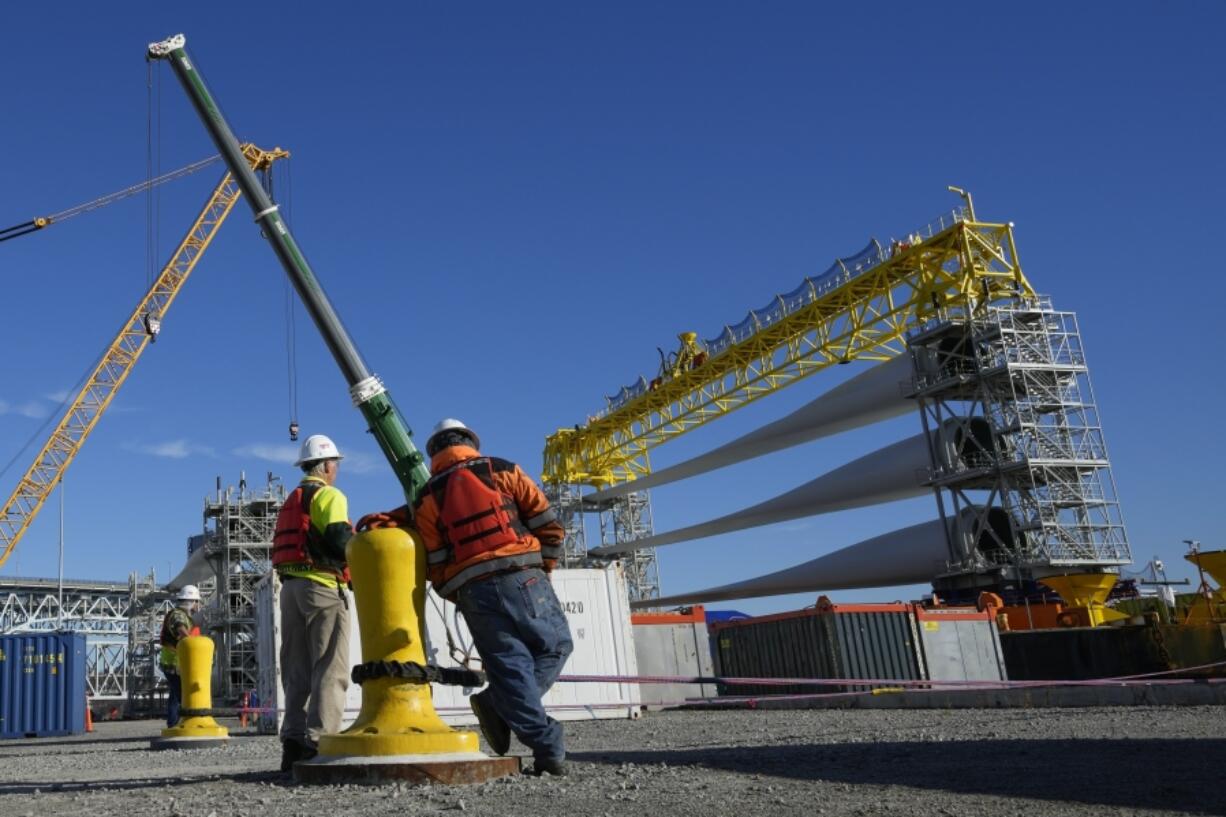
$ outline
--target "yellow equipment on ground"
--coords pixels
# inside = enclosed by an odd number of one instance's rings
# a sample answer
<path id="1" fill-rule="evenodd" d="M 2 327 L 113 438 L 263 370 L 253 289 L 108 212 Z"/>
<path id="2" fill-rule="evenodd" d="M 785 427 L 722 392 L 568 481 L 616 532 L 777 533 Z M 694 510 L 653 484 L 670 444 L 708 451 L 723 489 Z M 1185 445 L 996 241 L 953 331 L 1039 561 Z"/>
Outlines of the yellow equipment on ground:
<path id="1" fill-rule="evenodd" d="M 183 715 L 175 726 L 161 730 L 162 738 L 202 738 L 214 740 L 228 738 L 228 730 L 218 724 L 210 714 L 193 714 L 212 709 L 211 685 L 212 663 L 214 648 L 212 640 L 205 636 L 189 636 L 178 641 L 177 652 L 181 679 Z"/>
<path id="2" fill-rule="evenodd" d="M 347 556 L 356 598 L 363 662 L 398 662 L 425 665 L 425 549 L 415 532 L 390 527 L 357 534 L 347 545 Z M 479 752 L 479 739 L 475 732 L 454 730 L 440 719 L 433 706 L 431 686 L 395 677 L 380 677 L 362 682 L 362 707 L 354 724 L 339 734 L 323 735 L 319 745 L 320 756 L 428 755 Z"/>

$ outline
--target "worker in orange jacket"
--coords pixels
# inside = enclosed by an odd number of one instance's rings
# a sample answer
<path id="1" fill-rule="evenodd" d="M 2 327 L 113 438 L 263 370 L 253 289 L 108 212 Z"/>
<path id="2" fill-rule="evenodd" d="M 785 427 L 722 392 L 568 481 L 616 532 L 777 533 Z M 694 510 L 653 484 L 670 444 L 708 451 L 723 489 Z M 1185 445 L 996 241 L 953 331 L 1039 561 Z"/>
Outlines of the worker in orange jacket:
<path id="1" fill-rule="evenodd" d="M 492 749 L 501 755 L 509 751 L 511 731 L 534 752 L 533 774 L 565 775 L 562 725 L 546 714 L 541 699 L 558 677 L 573 646 L 568 624 L 548 576 L 562 555 L 563 530 L 543 493 L 516 463 L 479 454 L 479 436 L 459 420 L 446 419 L 437 424 L 426 443 L 432 475 L 410 512 L 407 506 L 385 513 L 369 514 L 358 521 L 358 530 L 415 526 L 426 549 L 427 575 L 436 592 L 457 604 L 464 617 L 490 682 L 487 689 L 470 697 L 471 706 Z"/>

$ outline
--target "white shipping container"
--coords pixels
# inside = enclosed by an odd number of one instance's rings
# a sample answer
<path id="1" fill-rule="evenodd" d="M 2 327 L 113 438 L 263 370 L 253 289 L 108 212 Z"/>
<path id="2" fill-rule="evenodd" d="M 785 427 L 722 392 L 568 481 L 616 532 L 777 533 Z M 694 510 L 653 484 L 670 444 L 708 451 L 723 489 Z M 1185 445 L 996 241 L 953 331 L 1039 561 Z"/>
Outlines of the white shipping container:
<path id="1" fill-rule="evenodd" d="M 566 614 L 575 648 L 564 668 L 565 675 L 636 675 L 637 669 L 626 587 L 619 564 L 605 569 L 555 570 L 552 583 Z M 280 725 L 282 693 L 279 676 L 280 614 L 277 598 L 281 581 L 273 574 L 259 582 L 256 589 L 259 684 L 257 691 L 261 707 L 277 707 L 276 717 L 264 716 L 259 721 L 262 732 L 275 733 Z M 640 696 L 637 684 L 609 683 L 558 683 L 544 699 L 548 713 L 558 720 L 638 717 Z M 458 610 L 429 590 L 426 604 L 427 662 L 441 666 L 460 666 L 449 653 L 446 627 L 450 628 L 458 651 L 469 650 L 472 640 Z M 443 719 L 453 725 L 476 724 L 466 699 L 473 689 L 433 685 L 434 706 Z M 352 633 L 350 648 L 350 666 L 362 663 L 356 604 L 350 601 Z M 349 685 L 343 726 L 351 724 L 361 708 L 361 686 Z"/>
<path id="2" fill-rule="evenodd" d="M 638 614 L 632 620 L 637 665 L 642 674 L 648 676 L 714 676 L 714 672 L 709 638 L 702 607 L 696 607 L 692 613 Z M 662 684 L 645 684 L 640 687 L 641 700 L 646 708 L 654 710 L 683 702 L 690 698 L 713 698 L 719 694 L 715 684 Z"/>

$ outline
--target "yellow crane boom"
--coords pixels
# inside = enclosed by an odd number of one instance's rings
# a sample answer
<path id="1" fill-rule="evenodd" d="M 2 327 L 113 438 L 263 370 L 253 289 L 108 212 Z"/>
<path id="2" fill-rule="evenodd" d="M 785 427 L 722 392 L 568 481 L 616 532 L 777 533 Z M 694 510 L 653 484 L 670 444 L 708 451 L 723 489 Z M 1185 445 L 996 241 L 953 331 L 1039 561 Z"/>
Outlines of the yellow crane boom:
<path id="1" fill-rule="evenodd" d="M 808 281 L 792 294 L 781 296 L 759 317 L 754 312 L 736 333 L 730 328 L 700 356 L 649 383 L 641 378 L 637 387 L 623 389 L 606 412 L 582 426 L 560 429 L 546 439 L 543 480 L 551 484 L 584 484 L 600 488 L 650 474 L 649 450 L 832 365 L 857 360 L 884 360 L 903 351 L 905 334 L 936 315 L 981 307 L 997 299 L 1034 295 L 1017 260 L 1011 224 L 977 222 L 968 198 L 967 211 L 886 248 L 874 243 L 865 251 L 875 257 L 861 270 L 848 269 L 837 261 L 830 280 Z"/>
<path id="2" fill-rule="evenodd" d="M 226 173 L 168 262 L 126 321 L 74 398 L 41 450 L 0 510 L 0 565 L 4 564 L 128 376 L 149 342 L 157 335 L 162 318 L 242 193 L 230 173 Z M 268 152 L 247 143 L 242 151 L 253 169 L 262 170 L 290 154 L 278 148 Z"/>

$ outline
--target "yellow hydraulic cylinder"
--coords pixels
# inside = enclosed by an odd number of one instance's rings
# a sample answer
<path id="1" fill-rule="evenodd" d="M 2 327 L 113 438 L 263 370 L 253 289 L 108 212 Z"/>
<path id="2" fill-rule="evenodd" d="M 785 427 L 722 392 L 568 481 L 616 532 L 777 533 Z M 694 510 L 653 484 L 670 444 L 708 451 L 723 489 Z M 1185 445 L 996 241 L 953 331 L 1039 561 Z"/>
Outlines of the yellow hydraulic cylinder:
<path id="1" fill-rule="evenodd" d="M 363 662 L 381 661 L 425 663 L 425 550 L 415 532 L 392 528 L 362 532 L 349 541 L 347 552 L 357 606 Z M 375 756 L 465 753 L 480 752 L 477 733 L 455 730 L 442 721 L 433 707 L 431 684 L 416 684 L 399 678 L 383 677 L 365 681 L 362 685 L 362 706 L 356 722 L 341 733 L 321 736 L 319 747 L 320 756 Z"/>
<path id="2" fill-rule="evenodd" d="M 1068 608 L 1085 610 L 1090 626 L 1098 626 L 1104 623 L 1128 618 L 1128 616 L 1106 606 L 1105 602 L 1119 577 L 1114 573 L 1086 573 L 1057 576 L 1050 576 L 1038 580 L 1058 593 Z"/>
<path id="3" fill-rule="evenodd" d="M 180 640 L 177 646 L 177 653 L 181 679 L 182 705 L 185 713 L 174 727 L 163 729 L 161 735 L 167 738 L 228 738 L 228 729 L 219 725 L 211 715 L 194 715 L 189 713 L 212 709 L 211 688 L 211 677 L 214 646 L 210 638 L 203 636 L 189 636 Z"/>

